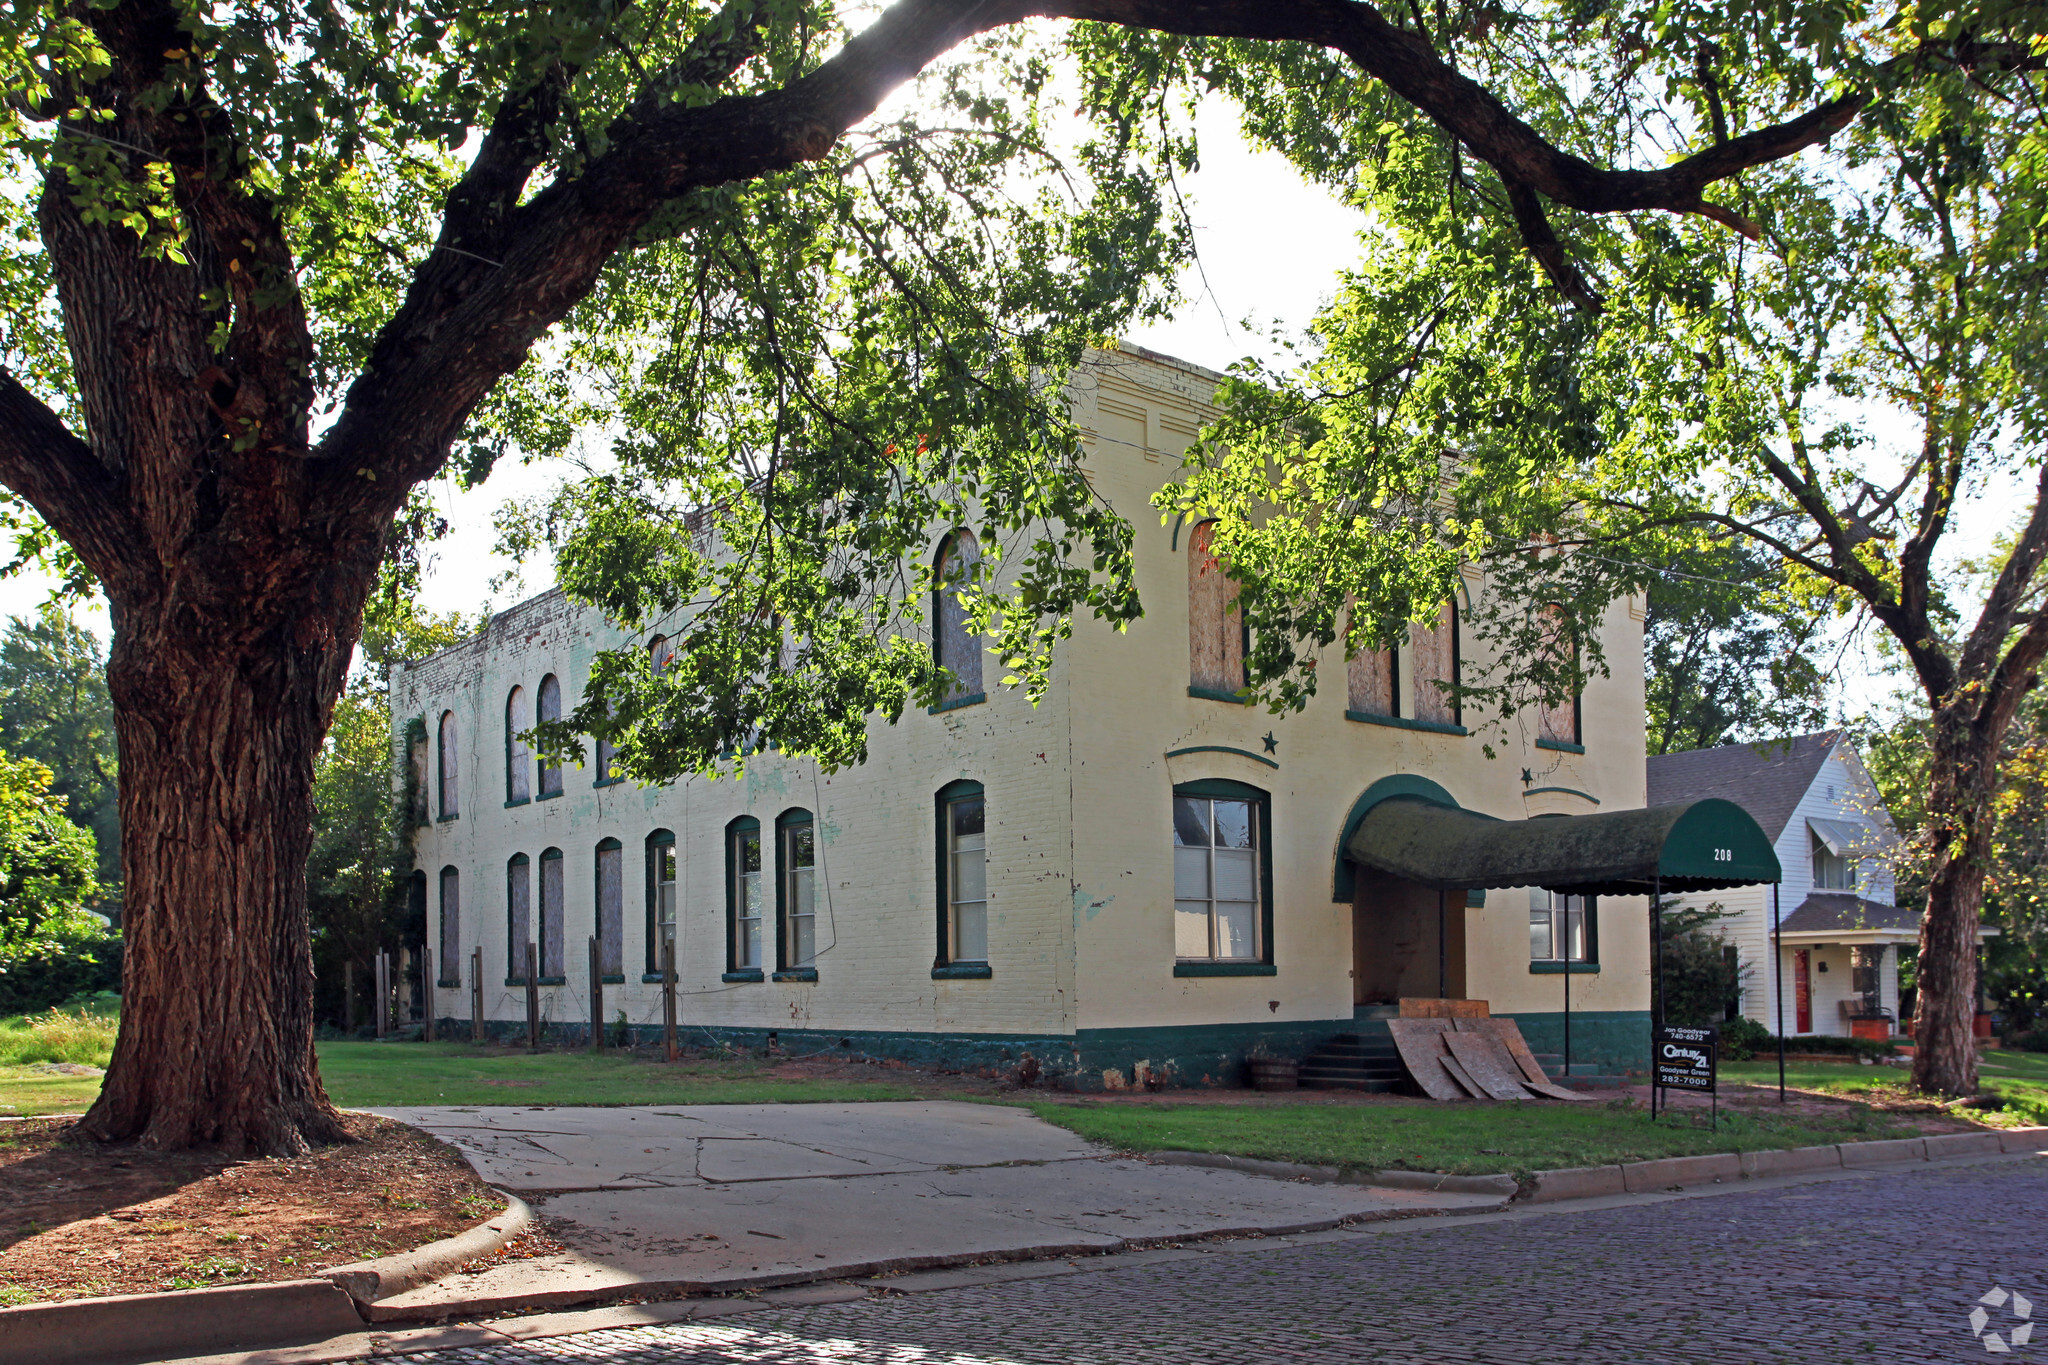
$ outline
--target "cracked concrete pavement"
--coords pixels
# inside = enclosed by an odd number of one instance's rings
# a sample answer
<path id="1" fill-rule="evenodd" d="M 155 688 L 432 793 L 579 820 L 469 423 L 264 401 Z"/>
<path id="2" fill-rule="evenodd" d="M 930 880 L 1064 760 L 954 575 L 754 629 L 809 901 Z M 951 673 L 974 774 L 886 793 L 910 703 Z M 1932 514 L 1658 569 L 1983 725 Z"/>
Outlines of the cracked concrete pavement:
<path id="1" fill-rule="evenodd" d="M 427 1320 L 644 1295 L 715 1292 L 970 1262 L 1106 1252 L 1137 1245 L 1238 1234 L 1299 1232 L 1371 1219 L 1499 1209 L 1501 1197 L 1283 1182 L 1235 1171 L 1162 1165 L 1121 1157 L 1014 1107 L 947 1101 L 929 1102 L 588 1108 L 432 1108 L 379 1110 L 457 1145 L 487 1181 L 525 1197 L 548 1220 L 567 1251 L 457 1275 L 373 1306 L 382 1320 Z"/>

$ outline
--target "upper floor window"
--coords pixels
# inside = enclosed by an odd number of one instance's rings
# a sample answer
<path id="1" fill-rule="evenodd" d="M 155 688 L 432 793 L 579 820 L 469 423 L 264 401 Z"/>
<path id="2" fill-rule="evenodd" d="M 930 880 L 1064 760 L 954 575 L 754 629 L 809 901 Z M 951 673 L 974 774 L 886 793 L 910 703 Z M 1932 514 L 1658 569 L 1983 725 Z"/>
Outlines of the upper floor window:
<path id="1" fill-rule="evenodd" d="M 778 819 L 778 839 L 781 847 L 778 886 L 778 897 L 783 921 L 780 942 L 781 965 L 786 969 L 812 966 L 815 955 L 815 833 L 811 813 L 793 809 Z"/>
<path id="2" fill-rule="evenodd" d="M 1398 671 L 1398 652 L 1393 649 L 1361 650 L 1347 662 L 1347 710 L 1355 713 L 1393 718 L 1400 715 L 1400 693 Z"/>
<path id="3" fill-rule="evenodd" d="M 440 818 L 445 821 L 459 816 L 459 756 L 456 718 L 452 710 L 443 712 L 439 724 L 439 780 Z"/>
<path id="4" fill-rule="evenodd" d="M 1245 624 L 1234 608 L 1238 595 L 1238 584 L 1228 576 L 1213 551 L 1217 523 L 1210 521 L 1196 525 L 1189 538 L 1189 629 L 1191 666 L 1190 687 L 1193 694 L 1233 700 L 1247 684 L 1245 669 Z"/>
<path id="5" fill-rule="evenodd" d="M 727 827 L 729 967 L 734 971 L 759 971 L 762 967 L 762 885 L 761 835 L 759 822 L 751 817 L 742 817 Z"/>
<path id="6" fill-rule="evenodd" d="M 1538 740 L 1577 746 L 1582 743 L 1581 736 L 1579 696 L 1575 690 L 1570 695 L 1554 700 L 1547 698 L 1538 704 Z M 1576 634 L 1563 608 L 1554 604 L 1543 607 L 1544 647 L 1557 671 L 1576 674 L 1579 656 Z"/>
<path id="7" fill-rule="evenodd" d="M 562 711 L 560 685 L 556 675 L 550 674 L 541 679 L 537 696 L 537 721 L 543 724 L 560 722 Z M 538 797 L 545 798 L 559 796 L 563 790 L 562 766 L 558 760 L 545 758 L 540 761 L 538 771 Z"/>
<path id="8" fill-rule="evenodd" d="M 979 544 L 971 532 L 962 528 L 944 539 L 935 566 L 935 586 L 933 594 L 933 642 L 935 662 L 952 675 L 943 698 L 949 703 L 984 696 L 983 673 L 984 641 L 974 630 L 961 591 L 972 587 L 980 564 Z"/>
<path id="9" fill-rule="evenodd" d="M 1845 850 L 1834 849 L 1817 833 L 1812 833 L 1812 889 L 1852 891 L 1857 890 L 1857 877 L 1854 863 Z"/>
<path id="10" fill-rule="evenodd" d="M 1183 961 L 1263 961 L 1264 904 L 1268 894 L 1262 851 L 1269 820 L 1266 796 L 1234 783 L 1202 783 L 1176 789 L 1173 799 L 1173 832 L 1176 956 Z"/>
<path id="11" fill-rule="evenodd" d="M 531 728 L 526 707 L 526 695 L 522 687 L 513 687 L 508 695 L 505 714 L 505 748 L 506 800 L 509 805 L 524 802 L 530 799 L 530 783 L 529 772 L 531 754 L 523 734 Z"/>
<path id="12" fill-rule="evenodd" d="M 677 857 L 675 835 L 667 829 L 657 829 L 648 836 L 646 844 L 646 903 L 647 925 L 646 971 L 651 974 L 662 970 L 662 946 L 676 939 L 677 881 Z"/>
<path id="13" fill-rule="evenodd" d="M 942 965 L 987 962 L 987 858 L 984 791 L 980 783 L 960 781 L 940 793 L 940 837 L 942 850 L 939 877 L 942 920 L 939 958 Z"/>
<path id="14" fill-rule="evenodd" d="M 407 735 L 408 761 L 408 819 L 413 826 L 431 824 L 430 795 L 431 774 L 429 744 L 423 717 L 408 722 Z"/>
<path id="15" fill-rule="evenodd" d="M 665 672 L 673 658 L 674 650 L 672 642 L 664 635 L 656 635 L 651 640 L 648 647 L 652 671 L 658 675 Z"/>
<path id="16" fill-rule="evenodd" d="M 1530 957 L 1532 962 L 1594 962 L 1598 960 L 1594 937 L 1593 898 L 1556 893 L 1533 887 L 1530 892 Z"/>
<path id="17" fill-rule="evenodd" d="M 1444 725 L 1461 725 L 1461 703 L 1457 689 L 1460 683 L 1459 611 L 1454 597 L 1445 600 L 1439 607 L 1434 625 L 1411 624 L 1410 634 L 1414 673 L 1414 719 Z"/>

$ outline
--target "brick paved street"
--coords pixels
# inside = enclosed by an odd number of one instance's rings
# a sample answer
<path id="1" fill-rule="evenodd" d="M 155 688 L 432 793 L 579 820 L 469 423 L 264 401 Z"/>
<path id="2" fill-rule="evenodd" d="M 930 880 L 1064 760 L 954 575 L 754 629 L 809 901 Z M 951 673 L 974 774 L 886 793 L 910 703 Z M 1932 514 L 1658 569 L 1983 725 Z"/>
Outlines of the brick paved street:
<path id="1" fill-rule="evenodd" d="M 455 1365 L 523 1365 L 540 1362 L 826 1365 L 1175 1365 L 1179 1362 L 1327 1362 L 1683 1365 L 1734 1362 L 1908 1362 L 1990 1360 L 1966 1321 L 1980 1294 L 1999 1284 L 2041 1305 L 2042 1338 L 1999 1358 L 2048 1360 L 2048 1160 L 1943 1167 L 1582 1212 L 1493 1218 L 1303 1245 L 1208 1251 L 1112 1269 L 811 1307 L 781 1307 L 715 1321 L 613 1331 L 412 1357 Z M 1991 1327 L 2010 1327 L 2009 1308 L 1992 1313 Z"/>

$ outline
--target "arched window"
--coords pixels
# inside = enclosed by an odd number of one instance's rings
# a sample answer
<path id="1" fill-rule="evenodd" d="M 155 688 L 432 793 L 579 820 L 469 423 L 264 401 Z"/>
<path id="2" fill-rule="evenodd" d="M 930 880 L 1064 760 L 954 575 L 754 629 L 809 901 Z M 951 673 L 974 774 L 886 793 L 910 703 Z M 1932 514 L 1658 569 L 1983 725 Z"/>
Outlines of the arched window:
<path id="1" fill-rule="evenodd" d="M 762 971 L 762 871 L 760 822 L 752 817 L 741 816 L 729 824 L 726 831 L 727 871 L 728 976 L 741 979 L 760 980 Z"/>
<path id="2" fill-rule="evenodd" d="M 528 949 L 532 942 L 530 862 L 526 854 L 518 852 L 507 861 L 507 984 L 525 984 L 528 968 Z"/>
<path id="3" fill-rule="evenodd" d="M 673 658 L 674 650 L 670 639 L 664 635 L 657 635 L 650 640 L 648 648 L 652 670 L 657 675 L 664 673 Z"/>
<path id="4" fill-rule="evenodd" d="M 508 695 L 505 714 L 505 753 L 506 801 L 508 805 L 521 804 L 530 800 L 530 771 L 531 753 L 523 734 L 532 727 L 527 714 L 526 695 L 523 688 L 515 686 Z"/>
<path id="5" fill-rule="evenodd" d="M 439 746 L 439 791 L 441 820 L 452 820 L 459 816 L 459 761 L 457 727 L 454 712 L 450 710 L 443 713 L 439 722 L 438 740 Z"/>
<path id="6" fill-rule="evenodd" d="M 623 946 L 622 901 L 623 861 L 622 845 L 619 839 L 608 837 L 598 843 L 595 855 L 595 920 L 598 941 L 600 974 L 606 981 L 623 981 Z"/>
<path id="7" fill-rule="evenodd" d="M 1439 724 L 1456 725 L 1461 723 L 1461 701 L 1456 690 L 1461 666 L 1459 644 L 1459 613 L 1454 596 L 1441 604 L 1435 626 L 1411 625 L 1411 643 L 1414 671 L 1414 699 L 1415 719 Z"/>
<path id="8" fill-rule="evenodd" d="M 412 825 L 423 826 L 432 823 L 431 806 L 431 772 L 430 749 L 424 717 L 415 717 L 407 723 L 408 770 L 407 775 L 408 820 Z"/>
<path id="9" fill-rule="evenodd" d="M 1216 522 L 1208 521 L 1195 526 L 1189 542 L 1189 629 L 1191 660 L 1190 694 L 1232 701 L 1245 686 L 1245 624 L 1233 609 L 1239 586 L 1225 572 L 1213 550 Z"/>
<path id="10" fill-rule="evenodd" d="M 962 780 L 948 785 L 938 793 L 939 839 L 940 858 L 938 867 L 939 943 L 937 966 L 984 964 L 988 961 L 986 816 L 983 784 L 978 782 Z"/>
<path id="11" fill-rule="evenodd" d="M 1540 610 L 1543 646 L 1552 675 L 1552 686 L 1571 685 L 1570 695 L 1554 699 L 1546 697 L 1538 705 L 1538 743 L 1576 747 L 1581 743 L 1579 697 L 1575 685 L 1579 654 L 1576 633 L 1568 614 L 1561 605 L 1549 604 Z M 1556 675 L 1572 675 L 1562 679 Z"/>
<path id="12" fill-rule="evenodd" d="M 559 984 L 566 981 L 566 951 L 564 917 L 564 881 L 563 852 L 558 848 L 548 848 L 540 854 L 539 918 L 538 951 L 540 975 L 543 984 Z"/>
<path id="13" fill-rule="evenodd" d="M 460 890 L 458 870 L 452 865 L 443 868 L 439 875 L 439 919 L 437 984 L 447 988 L 461 985 Z M 424 911 L 427 890 L 425 873 L 415 875 L 415 896 L 420 910 Z"/>
<path id="14" fill-rule="evenodd" d="M 1266 851 L 1271 841 L 1269 795 L 1239 782 L 1208 780 L 1179 785 L 1173 789 L 1174 931 L 1176 957 L 1181 961 L 1270 962 L 1271 880 Z"/>
<path id="15" fill-rule="evenodd" d="M 952 675 L 943 699 L 950 703 L 962 703 L 984 697 L 983 673 L 984 643 L 973 629 L 960 591 L 973 585 L 981 560 L 977 539 L 964 527 L 944 538 L 935 565 L 935 586 L 933 594 L 933 645 L 935 662 Z"/>
<path id="16" fill-rule="evenodd" d="M 662 971 L 662 945 L 677 938 L 677 861 L 675 835 L 667 829 L 657 829 L 648 836 L 646 843 L 646 972 L 651 976 Z"/>
<path id="17" fill-rule="evenodd" d="M 549 674 L 540 682 L 537 699 L 537 720 L 543 724 L 559 722 L 561 718 L 561 694 L 559 682 L 555 675 Z M 542 759 L 538 771 L 539 784 L 538 797 L 544 799 L 561 795 L 563 790 L 562 769 L 558 760 Z"/>
<path id="18" fill-rule="evenodd" d="M 779 915 L 778 954 L 782 971 L 810 968 L 814 963 L 816 945 L 815 908 L 816 843 L 813 818 L 808 810 L 794 809 L 784 812 L 777 820 L 778 850 L 777 902 Z"/>

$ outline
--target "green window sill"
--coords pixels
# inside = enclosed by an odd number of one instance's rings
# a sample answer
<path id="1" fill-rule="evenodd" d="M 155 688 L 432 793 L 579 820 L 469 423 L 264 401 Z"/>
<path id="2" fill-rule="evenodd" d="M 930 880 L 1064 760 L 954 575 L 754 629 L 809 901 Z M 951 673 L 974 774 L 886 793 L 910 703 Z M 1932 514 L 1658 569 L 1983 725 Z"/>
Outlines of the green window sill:
<path id="1" fill-rule="evenodd" d="M 448 823 L 460 819 L 459 812 L 452 814 L 444 814 L 436 818 L 436 823 Z"/>
<path id="2" fill-rule="evenodd" d="M 623 777 L 610 777 L 598 779 L 593 782 L 593 787 L 606 787 L 623 783 L 626 779 Z"/>
<path id="3" fill-rule="evenodd" d="M 643 973 L 641 980 L 642 984 L 653 984 L 658 985 L 663 984 L 665 979 L 664 974 L 658 971 Z"/>
<path id="4" fill-rule="evenodd" d="M 1529 963 L 1529 972 L 1533 975 L 1591 975 L 1600 973 L 1600 964 L 1596 962 L 1565 962 L 1557 960 L 1536 960 Z"/>
<path id="5" fill-rule="evenodd" d="M 1535 747 L 1548 750 L 1582 755 L 1586 752 L 1585 747 L 1581 744 L 1543 738 L 1538 738 L 1535 742 Z"/>
<path id="6" fill-rule="evenodd" d="M 1345 718 L 1349 721 L 1416 731 L 1466 737 L 1470 732 L 1464 725 L 1346 710 Z"/>
<path id="7" fill-rule="evenodd" d="M 759 983 L 765 980 L 764 972 L 757 968 L 744 968 L 724 972 L 721 977 L 722 982 L 729 983 Z"/>
<path id="8" fill-rule="evenodd" d="M 771 979 L 776 982 L 801 982 L 814 983 L 819 979 L 816 967 L 799 967 L 774 972 Z"/>
<path id="9" fill-rule="evenodd" d="M 1234 691 L 1191 685 L 1187 688 L 1187 695 L 1192 698 L 1225 702 L 1238 705 L 1250 705 L 1250 701 Z"/>
<path id="10" fill-rule="evenodd" d="M 1271 963 L 1214 961 L 1181 961 L 1175 963 L 1173 973 L 1174 977 L 1264 977 L 1277 975 L 1277 967 Z"/>
<path id="11" fill-rule="evenodd" d="M 522 798 L 510 799 L 504 802 L 504 808 L 508 809 L 529 804 L 531 798 L 521 797 Z"/>
<path id="12" fill-rule="evenodd" d="M 600 980 L 601 984 L 624 984 L 627 978 L 622 974 L 607 974 L 601 976 Z"/>
<path id="13" fill-rule="evenodd" d="M 448 989 L 455 989 L 460 988 L 461 984 L 460 979 L 449 979 L 443 978 L 437 980 L 436 984 L 437 988 Z"/>
<path id="14" fill-rule="evenodd" d="M 536 800 L 543 801 L 556 799 L 564 795 L 563 789 L 558 789 L 550 791 L 543 791 L 537 795 Z"/>
<path id="15" fill-rule="evenodd" d="M 937 980 L 979 979 L 992 979 L 992 968 L 986 963 L 957 963 L 932 967 L 931 978 Z"/>
<path id="16" fill-rule="evenodd" d="M 986 692 L 978 692 L 949 700 L 927 708 L 928 714 L 938 714 L 986 702 Z"/>
<path id="17" fill-rule="evenodd" d="M 566 975 L 557 975 L 551 976 L 543 975 L 538 980 L 538 984 L 542 986 L 564 986 L 568 984 L 568 979 Z"/>

